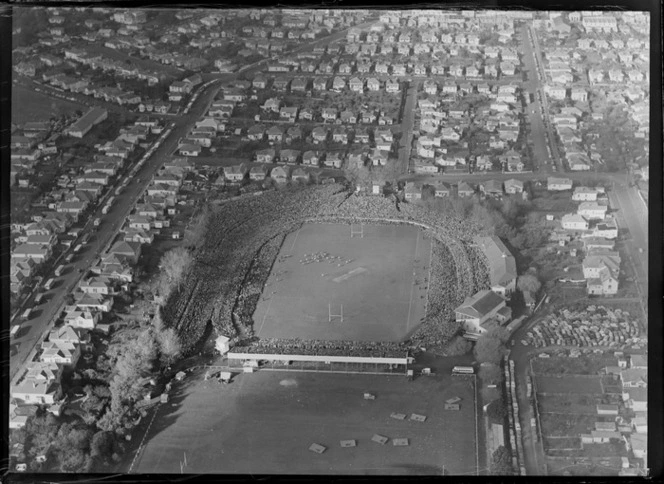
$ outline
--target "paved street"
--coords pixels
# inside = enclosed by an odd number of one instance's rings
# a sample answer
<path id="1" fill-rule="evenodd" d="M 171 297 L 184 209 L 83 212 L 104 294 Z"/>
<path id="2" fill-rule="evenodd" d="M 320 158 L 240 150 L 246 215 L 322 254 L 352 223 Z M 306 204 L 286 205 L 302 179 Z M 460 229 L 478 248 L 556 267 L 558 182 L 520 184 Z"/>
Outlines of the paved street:
<path id="1" fill-rule="evenodd" d="M 627 229 L 629 233 L 625 240 L 625 244 L 628 260 L 623 262 L 631 264 L 636 274 L 638 291 L 643 304 L 644 311 L 647 315 L 648 285 L 648 209 L 638 194 L 636 188 L 617 184 L 613 190 L 609 191 L 609 197 L 612 208 L 617 209 L 617 220 L 619 227 Z"/>
<path id="2" fill-rule="evenodd" d="M 411 168 L 411 156 L 413 136 L 414 120 L 414 114 L 416 106 L 417 93 L 420 85 L 420 81 L 414 81 L 409 84 L 407 92 L 405 93 L 406 97 L 404 104 L 403 113 L 401 124 L 403 132 L 401 139 L 399 150 L 399 158 L 400 172 L 407 173 Z"/>
<path id="3" fill-rule="evenodd" d="M 32 352 L 35 345 L 41 341 L 63 307 L 64 298 L 75 286 L 81 277 L 81 272 L 93 266 L 99 252 L 111 242 L 129 212 L 167 156 L 175 149 L 178 139 L 184 136 L 195 122 L 207 109 L 219 88 L 218 83 L 213 83 L 198 98 L 187 116 L 181 116 L 178 120 L 178 124 L 160 146 L 144 164 L 120 195 L 107 215 L 101 215 L 101 207 L 89 220 L 83 233 L 92 233 L 90 241 L 79 252 L 61 277 L 56 279 L 55 287 L 45 295 L 48 301 L 36 307 L 36 317 L 22 324 L 20 336 L 13 341 L 19 345 L 17 354 L 11 357 L 10 377 L 14 378 L 18 370 Z M 99 227 L 93 228 L 92 221 L 96 216 L 102 216 L 102 221 Z M 34 302 L 34 298 L 30 298 L 24 307 L 30 307 Z"/>
<path id="4" fill-rule="evenodd" d="M 528 180 L 538 180 L 546 183 L 546 177 L 554 175 L 550 173 L 532 172 L 475 172 L 472 174 L 462 171 L 455 173 L 448 173 L 432 175 L 422 174 L 410 174 L 400 177 L 404 180 L 415 181 L 423 183 L 432 183 L 438 181 L 444 181 L 448 183 L 457 183 L 462 180 L 469 183 L 481 183 L 490 180 L 505 180 L 513 178 L 525 181 Z M 629 179 L 628 175 L 620 173 L 606 173 L 579 172 L 573 173 L 554 174 L 556 176 L 573 179 L 577 184 L 592 181 L 607 183 L 626 184 Z"/>
<path id="5" fill-rule="evenodd" d="M 549 110 L 544 88 L 546 81 L 546 75 L 543 69 L 542 58 L 535 30 L 531 27 L 524 25 L 521 30 L 521 41 L 525 66 L 528 76 L 528 80 L 524 85 L 528 92 L 534 96 L 534 103 L 529 105 L 527 114 L 531 122 L 531 136 L 536 162 L 540 170 L 551 172 L 551 162 L 555 163 L 558 171 L 562 173 L 564 169 L 560 155 L 554 141 L 554 132 L 549 117 Z M 547 160 L 548 164 L 540 165 Z"/>

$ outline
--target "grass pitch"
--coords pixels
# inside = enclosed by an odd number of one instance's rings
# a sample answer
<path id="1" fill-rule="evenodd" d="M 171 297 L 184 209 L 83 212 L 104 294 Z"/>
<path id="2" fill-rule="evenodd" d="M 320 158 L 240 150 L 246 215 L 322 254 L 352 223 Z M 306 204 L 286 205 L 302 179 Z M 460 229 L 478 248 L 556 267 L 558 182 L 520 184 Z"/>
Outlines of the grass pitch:
<path id="1" fill-rule="evenodd" d="M 406 225 L 363 225 L 363 237 L 351 236 L 351 226 L 346 224 L 319 224 L 309 223 L 286 237 L 253 316 L 257 337 L 272 338 L 368 341 L 402 341 L 420 324 L 420 319 L 424 317 L 431 255 L 431 240 L 423 238 L 420 229 Z M 360 225 L 354 225 L 354 230 L 359 231 Z M 329 311 L 334 315 L 329 322 Z M 339 316 L 343 311 L 343 323 Z M 319 261 L 304 263 L 315 259 Z"/>
<path id="2" fill-rule="evenodd" d="M 19 85 L 14 84 L 12 87 L 12 123 L 21 125 L 27 122 L 36 121 L 47 121 L 52 117 L 58 117 L 62 114 L 71 114 L 78 110 L 85 112 L 89 107 L 74 102 L 45 95 Z"/>
<path id="3" fill-rule="evenodd" d="M 474 393 L 471 379 L 440 375 L 419 378 L 410 383 L 404 376 L 381 376 L 272 371 L 263 370 L 257 373 L 236 375 L 232 384 L 223 385 L 213 380 L 203 381 L 200 373 L 175 386 L 170 403 L 161 405 L 132 471 L 139 473 L 180 473 L 180 462 L 187 460 L 183 473 L 302 474 L 418 475 L 441 475 L 443 466 L 448 474 L 475 475 L 475 438 Z M 442 402 L 453 397 L 461 397 L 461 411 L 444 411 Z M 373 434 L 385 435 L 389 440 L 384 446 L 371 441 Z M 308 450 L 314 442 L 328 449 L 320 455 Z M 422 423 L 409 419 L 412 413 L 426 415 L 426 421 Z M 409 446 L 394 446 L 392 440 L 399 438 L 408 439 Z M 342 448 L 340 440 L 356 440 L 356 447 Z M 364 391 L 376 394 L 376 400 L 363 400 Z M 406 414 L 406 420 L 398 420 L 389 416 L 396 412 Z"/>

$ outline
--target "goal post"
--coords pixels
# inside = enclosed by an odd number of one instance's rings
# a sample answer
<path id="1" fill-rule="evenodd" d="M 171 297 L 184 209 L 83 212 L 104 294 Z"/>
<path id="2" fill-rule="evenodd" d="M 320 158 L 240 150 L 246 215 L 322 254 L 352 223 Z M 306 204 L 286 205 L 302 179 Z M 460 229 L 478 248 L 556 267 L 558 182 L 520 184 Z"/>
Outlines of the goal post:
<path id="1" fill-rule="evenodd" d="M 340 305 L 339 314 L 333 314 L 332 311 L 331 307 L 331 303 L 328 303 L 328 322 L 332 322 L 333 317 L 334 318 L 339 318 L 340 322 L 344 323 L 343 322 L 343 304 Z"/>
<path id="2" fill-rule="evenodd" d="M 351 238 L 354 237 L 358 237 L 363 238 L 364 236 L 364 224 L 351 224 L 350 229 L 351 227 Z"/>

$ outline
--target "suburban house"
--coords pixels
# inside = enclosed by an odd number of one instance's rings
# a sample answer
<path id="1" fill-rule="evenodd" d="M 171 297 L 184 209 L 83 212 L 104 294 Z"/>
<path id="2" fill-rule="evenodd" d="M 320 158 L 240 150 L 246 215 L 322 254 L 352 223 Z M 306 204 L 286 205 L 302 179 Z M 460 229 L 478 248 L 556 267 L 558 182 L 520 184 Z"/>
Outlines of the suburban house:
<path id="1" fill-rule="evenodd" d="M 265 135 L 265 128 L 262 126 L 258 125 L 254 125 L 247 130 L 247 138 L 250 140 L 255 141 L 259 141 L 263 139 Z"/>
<path id="2" fill-rule="evenodd" d="M 483 290 L 468 298 L 460 306 L 455 309 L 455 315 L 456 321 L 462 323 L 466 333 L 473 335 L 478 335 L 487 331 L 489 321 L 494 319 L 499 322 L 503 322 L 508 321 L 511 317 L 511 312 L 510 308 L 506 306 L 506 301 L 504 298 L 490 290 Z"/>
<path id="3" fill-rule="evenodd" d="M 296 181 L 308 183 L 310 180 L 310 175 L 307 171 L 302 168 L 295 168 L 292 173 L 291 177 L 293 181 Z"/>
<path id="4" fill-rule="evenodd" d="M 451 194 L 451 186 L 448 184 L 444 182 L 438 182 L 434 185 L 435 195 L 437 197 L 449 197 Z"/>
<path id="5" fill-rule="evenodd" d="M 571 190 L 573 184 L 571 179 L 552 177 L 547 177 L 547 190 L 552 191 L 558 191 Z"/>
<path id="6" fill-rule="evenodd" d="M 74 366 L 77 362 L 80 355 L 80 346 L 70 342 L 60 341 L 50 341 L 42 343 L 42 352 L 39 360 L 45 363 L 52 363 L 70 366 Z"/>
<path id="7" fill-rule="evenodd" d="M 576 187 L 572 195 L 572 200 L 577 201 L 596 201 L 599 193 L 597 189 L 588 187 L 580 186 L 582 187 Z"/>
<path id="8" fill-rule="evenodd" d="M 290 174 L 290 167 L 286 166 L 277 166 L 273 168 L 270 175 L 273 180 L 278 183 L 285 183 L 288 181 Z"/>
<path id="9" fill-rule="evenodd" d="M 300 150 L 285 149 L 280 151 L 279 156 L 280 161 L 283 163 L 295 164 L 298 160 L 300 155 Z"/>
<path id="10" fill-rule="evenodd" d="M 465 182 L 459 182 L 458 186 L 457 191 L 459 197 L 466 197 L 471 196 L 475 193 L 475 189 L 469 184 Z"/>
<path id="11" fill-rule="evenodd" d="M 597 277 L 587 279 L 587 291 L 588 295 L 612 295 L 617 293 L 619 283 L 617 277 L 616 278 L 606 266 L 597 272 Z"/>
<path id="12" fill-rule="evenodd" d="M 496 293 L 508 299 L 516 287 L 517 272 L 515 259 L 509 250 L 497 236 L 491 236 L 489 237 L 476 237 L 475 242 L 482 251 L 488 262 L 491 290 Z"/>
<path id="13" fill-rule="evenodd" d="M 480 188 L 483 193 L 488 196 L 500 197 L 504 194 L 502 182 L 495 180 L 489 180 L 484 183 L 480 185 Z"/>
<path id="14" fill-rule="evenodd" d="M 375 148 L 370 155 L 371 163 L 375 166 L 384 166 L 387 164 L 389 152 Z"/>
<path id="15" fill-rule="evenodd" d="M 417 184 L 413 182 L 407 182 L 404 188 L 404 195 L 406 200 L 418 200 L 422 198 L 422 191 L 421 187 Z"/>
<path id="16" fill-rule="evenodd" d="M 253 181 L 260 181 L 264 180 L 267 174 L 267 167 L 264 165 L 259 165 L 251 168 L 249 172 L 249 178 Z"/>
<path id="17" fill-rule="evenodd" d="M 302 156 L 302 161 L 304 165 L 314 166 L 318 166 L 320 161 L 320 158 L 317 152 L 309 150 L 310 151 L 305 151 Z"/>
<path id="18" fill-rule="evenodd" d="M 282 141 L 283 137 L 283 130 L 278 126 L 271 126 L 266 132 L 267 137 L 269 141 L 276 142 L 280 143 Z"/>
<path id="19" fill-rule="evenodd" d="M 323 164 L 328 167 L 335 168 L 340 168 L 342 164 L 342 156 L 341 152 L 327 152 Z"/>
<path id="20" fill-rule="evenodd" d="M 260 163 L 273 163 L 276 157 L 276 153 L 274 149 L 264 149 L 256 151 L 256 161 Z"/>
<path id="21" fill-rule="evenodd" d="M 582 202 L 578 208 L 577 213 L 582 216 L 588 220 L 603 220 L 605 219 L 608 208 L 606 205 L 601 205 L 596 202 L 587 201 L 589 202 Z"/>
<path id="22" fill-rule="evenodd" d="M 52 405 L 59 400 L 62 394 L 62 390 L 59 382 L 61 372 L 58 368 L 58 364 L 32 363 L 33 367 L 39 364 L 43 366 L 44 370 L 36 370 L 32 373 L 28 372 L 17 384 L 11 386 L 11 397 L 27 404 L 33 404 Z"/>
<path id="23" fill-rule="evenodd" d="M 563 229 L 570 230 L 588 230 L 589 225 L 587 220 L 581 215 L 577 214 L 565 214 L 561 219 L 561 224 Z"/>
<path id="24" fill-rule="evenodd" d="M 231 182 L 240 182 L 246 177 L 248 170 L 246 164 L 242 163 L 242 164 L 224 167 L 223 171 L 225 179 Z"/>
<path id="25" fill-rule="evenodd" d="M 524 185 L 521 180 L 513 179 L 509 179 L 504 182 L 504 186 L 506 194 L 515 194 L 522 193 L 524 189 Z"/>
<path id="26" fill-rule="evenodd" d="M 618 228 L 615 220 L 611 218 L 603 220 L 605 222 L 597 223 L 593 230 L 592 235 L 596 237 L 601 237 L 609 239 L 616 239 L 618 235 Z"/>
<path id="27" fill-rule="evenodd" d="M 315 144 L 318 144 L 326 141 L 328 136 L 328 131 L 326 128 L 318 126 L 312 130 L 312 137 Z"/>

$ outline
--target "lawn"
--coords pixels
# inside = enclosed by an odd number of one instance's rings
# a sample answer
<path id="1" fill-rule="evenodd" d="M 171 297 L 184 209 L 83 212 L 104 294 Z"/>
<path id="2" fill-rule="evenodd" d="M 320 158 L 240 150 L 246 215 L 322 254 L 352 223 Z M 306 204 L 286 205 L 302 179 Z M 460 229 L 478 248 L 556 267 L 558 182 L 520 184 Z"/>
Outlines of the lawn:
<path id="1" fill-rule="evenodd" d="M 423 316 L 428 284 L 423 281 L 428 275 L 431 252 L 431 241 L 422 237 L 419 229 L 404 225 L 364 225 L 364 237 L 350 237 L 351 227 L 345 224 L 306 224 L 286 237 L 253 317 L 257 336 L 261 338 L 288 338 L 361 341 L 401 341 L 416 328 Z M 307 264 L 300 262 L 323 252 L 340 259 L 327 259 Z M 328 310 L 335 316 L 343 313 L 343 319 L 336 317 L 329 323 Z"/>
<path id="2" fill-rule="evenodd" d="M 404 377 L 267 371 L 235 375 L 231 384 L 223 385 L 214 380 L 204 381 L 199 373 L 176 385 L 169 404 L 161 405 L 133 471 L 139 473 L 178 473 L 186 451 L 187 466 L 184 473 L 305 474 L 416 475 L 441 475 L 443 465 L 447 473 L 473 475 L 476 467 L 473 390 L 471 380 L 439 376 L 408 381 Z M 383 445 L 370 441 L 374 434 L 409 439 L 409 447 L 394 446 L 391 440 Z M 441 402 L 456 395 L 462 398 L 460 412 L 444 411 Z M 390 418 L 393 412 L 407 414 L 417 413 L 428 417 L 424 423 Z M 307 450 L 313 442 L 328 448 L 322 455 Z M 358 445 L 353 448 L 340 448 L 340 440 L 355 439 Z M 362 396 L 367 391 L 374 393 L 376 400 L 364 400 Z"/>
<path id="3" fill-rule="evenodd" d="M 594 429 L 594 424 L 597 419 L 595 415 L 587 415 L 570 413 L 564 414 L 555 414 L 545 413 L 540 416 L 542 428 L 542 433 L 547 437 L 568 437 L 572 438 L 584 433 L 588 433 Z M 578 441 L 575 445 L 571 445 L 563 446 L 554 444 L 554 448 L 566 448 L 579 447 L 580 443 Z"/>
<path id="4" fill-rule="evenodd" d="M 595 397 L 588 395 L 555 395 L 549 396 L 537 394 L 538 405 L 541 413 L 550 412 L 565 414 L 581 414 L 596 415 L 596 405 L 598 402 Z"/>
<path id="5" fill-rule="evenodd" d="M 12 114 L 12 123 L 20 125 L 33 121 L 47 121 L 52 117 L 58 117 L 63 114 L 68 114 L 73 113 L 78 110 L 84 112 L 89 108 L 80 104 L 48 96 L 19 85 L 13 83 L 12 88 L 12 100 L 11 104 Z"/>
<path id="6" fill-rule="evenodd" d="M 14 223 L 27 223 L 30 219 L 31 214 L 30 205 L 38 195 L 37 189 L 29 188 L 28 189 L 12 187 L 10 191 L 11 217 L 11 221 Z"/>
<path id="7" fill-rule="evenodd" d="M 555 393 L 568 394 L 602 394 L 603 390 L 600 377 L 566 375 L 563 377 L 558 377 L 537 375 L 536 378 L 536 387 L 538 393 L 555 394 Z"/>
<path id="8" fill-rule="evenodd" d="M 617 358 L 613 356 L 586 356 L 578 358 L 568 358 L 554 357 L 546 359 L 539 358 L 535 358 L 531 360 L 533 371 L 538 374 L 552 374 L 565 375 L 570 374 L 585 375 L 594 375 L 603 368 L 607 366 L 616 366 L 618 363 Z"/>

